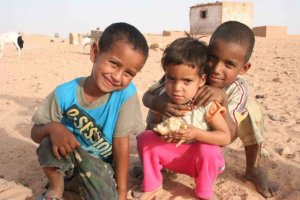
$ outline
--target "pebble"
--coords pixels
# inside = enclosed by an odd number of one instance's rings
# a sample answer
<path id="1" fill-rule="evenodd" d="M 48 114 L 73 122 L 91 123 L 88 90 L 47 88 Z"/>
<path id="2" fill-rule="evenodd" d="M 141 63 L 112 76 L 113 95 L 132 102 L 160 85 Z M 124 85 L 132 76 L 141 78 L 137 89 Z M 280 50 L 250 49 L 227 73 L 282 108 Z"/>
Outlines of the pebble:
<path id="1" fill-rule="evenodd" d="M 281 157 L 282 156 L 286 158 L 293 158 L 294 156 L 294 152 L 292 152 L 292 151 L 288 146 L 284 148 L 283 149 L 281 153 Z"/>
<path id="2" fill-rule="evenodd" d="M 286 120 L 287 119 L 283 116 L 276 114 L 271 114 L 273 113 L 269 114 L 269 118 L 274 121 L 276 121 L 285 122 Z"/>

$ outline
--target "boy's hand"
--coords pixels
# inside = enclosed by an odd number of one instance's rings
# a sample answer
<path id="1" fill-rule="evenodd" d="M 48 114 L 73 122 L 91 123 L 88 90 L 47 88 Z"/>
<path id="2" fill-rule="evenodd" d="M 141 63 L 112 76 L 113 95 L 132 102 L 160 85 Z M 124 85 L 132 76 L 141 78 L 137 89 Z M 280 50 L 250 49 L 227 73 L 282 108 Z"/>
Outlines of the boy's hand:
<path id="1" fill-rule="evenodd" d="M 154 102 L 153 103 L 154 110 L 155 110 L 169 117 L 173 116 L 180 117 L 184 116 L 185 112 L 190 110 L 192 109 L 188 106 L 184 105 L 179 105 L 171 103 L 169 97 L 165 94 L 161 95 L 156 97 Z"/>
<path id="2" fill-rule="evenodd" d="M 201 106 L 205 106 L 210 103 L 210 102 L 215 101 L 219 102 L 222 106 L 227 106 L 228 102 L 227 96 L 224 90 L 221 89 L 213 86 L 206 85 L 199 89 L 194 99 L 194 104 L 196 107 Z"/>
<path id="3" fill-rule="evenodd" d="M 50 124 L 49 125 L 49 133 L 50 139 L 52 143 L 52 148 L 54 156 L 59 160 L 60 158 L 61 160 L 61 156 L 65 157 L 69 156 L 67 155 L 72 152 L 76 147 L 80 146 L 80 144 L 76 139 L 74 135 L 63 125 L 61 123 L 55 122 Z"/>

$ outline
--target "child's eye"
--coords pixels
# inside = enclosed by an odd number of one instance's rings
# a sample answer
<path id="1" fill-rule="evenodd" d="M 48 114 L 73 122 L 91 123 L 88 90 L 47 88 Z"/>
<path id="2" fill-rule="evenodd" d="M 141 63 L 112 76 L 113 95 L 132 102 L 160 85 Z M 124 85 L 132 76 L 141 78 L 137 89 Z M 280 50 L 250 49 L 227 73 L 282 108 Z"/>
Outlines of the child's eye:
<path id="1" fill-rule="evenodd" d="M 166 81 L 170 81 L 174 80 L 174 78 L 169 76 L 166 76 Z"/>
<path id="2" fill-rule="evenodd" d="M 124 72 L 124 73 L 127 78 L 132 78 L 136 75 L 134 73 L 127 71 Z"/>
<path id="3" fill-rule="evenodd" d="M 111 61 L 109 62 L 111 63 L 113 67 L 119 67 L 119 64 L 117 62 Z"/>
<path id="4" fill-rule="evenodd" d="M 193 81 L 189 79 L 185 79 L 187 80 L 184 80 L 184 84 L 189 84 L 193 82 Z"/>
<path id="5" fill-rule="evenodd" d="M 235 68 L 235 65 L 232 63 L 225 63 L 225 66 L 230 69 L 233 68 Z"/>

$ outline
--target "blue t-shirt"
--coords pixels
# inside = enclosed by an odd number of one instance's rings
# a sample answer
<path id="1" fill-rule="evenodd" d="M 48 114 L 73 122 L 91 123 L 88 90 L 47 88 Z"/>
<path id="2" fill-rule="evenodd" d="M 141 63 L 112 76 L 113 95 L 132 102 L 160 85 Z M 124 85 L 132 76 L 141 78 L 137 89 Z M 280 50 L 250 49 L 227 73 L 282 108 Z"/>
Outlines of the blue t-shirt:
<path id="1" fill-rule="evenodd" d="M 55 95 L 58 106 L 62 113 L 62 117 L 60 121 L 63 124 L 72 132 L 80 143 L 82 148 L 89 152 L 91 154 L 107 162 L 112 163 L 112 141 L 115 128 L 119 113 L 122 105 L 136 93 L 136 89 L 133 83 L 131 83 L 125 88 L 118 91 L 112 92 L 108 100 L 108 101 L 97 107 L 89 109 L 83 108 L 78 101 L 78 88 L 81 78 L 77 78 L 59 86 L 55 89 Z"/>

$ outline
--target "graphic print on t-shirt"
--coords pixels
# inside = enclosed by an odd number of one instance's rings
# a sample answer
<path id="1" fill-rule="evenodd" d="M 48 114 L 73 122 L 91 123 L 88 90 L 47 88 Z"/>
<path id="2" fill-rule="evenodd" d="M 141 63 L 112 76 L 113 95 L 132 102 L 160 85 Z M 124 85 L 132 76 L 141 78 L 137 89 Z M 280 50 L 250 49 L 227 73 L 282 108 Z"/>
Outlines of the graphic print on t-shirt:
<path id="1" fill-rule="evenodd" d="M 104 160 L 106 160 L 110 158 L 112 154 L 112 146 L 104 136 L 102 132 L 102 127 L 98 126 L 95 122 L 92 117 L 91 117 L 85 112 L 76 105 L 74 104 L 66 110 L 65 115 L 65 116 L 68 120 L 71 126 L 71 124 L 72 124 L 74 128 L 73 132 L 81 144 L 85 146 L 85 148 L 83 147 L 85 149 L 94 155 L 94 156 L 102 158 Z"/>

